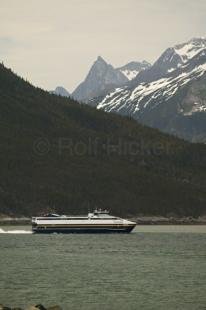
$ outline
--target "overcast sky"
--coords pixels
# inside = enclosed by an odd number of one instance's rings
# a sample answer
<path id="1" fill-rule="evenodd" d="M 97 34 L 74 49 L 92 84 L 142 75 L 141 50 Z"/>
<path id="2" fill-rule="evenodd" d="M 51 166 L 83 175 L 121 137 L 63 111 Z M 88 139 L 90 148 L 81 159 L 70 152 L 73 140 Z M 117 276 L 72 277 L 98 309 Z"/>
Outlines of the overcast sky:
<path id="1" fill-rule="evenodd" d="M 134 60 L 145 60 L 152 62 L 168 47 L 188 40 L 193 37 L 206 36 L 206 0 L 86 0 L 0 0 L 0 60 L 4 62 L 6 66 L 12 67 L 14 71 L 26 78 L 36 85 L 49 90 L 61 85 L 72 91 L 85 77 L 90 67 L 99 54 L 108 62 L 117 67 Z"/>

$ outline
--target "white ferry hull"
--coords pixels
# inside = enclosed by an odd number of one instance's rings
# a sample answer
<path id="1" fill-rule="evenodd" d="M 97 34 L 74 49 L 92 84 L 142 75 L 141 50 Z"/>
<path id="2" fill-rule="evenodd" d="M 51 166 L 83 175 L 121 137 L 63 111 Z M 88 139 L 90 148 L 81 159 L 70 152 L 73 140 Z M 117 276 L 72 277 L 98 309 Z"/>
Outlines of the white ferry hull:
<path id="1" fill-rule="evenodd" d="M 130 233 L 136 225 L 136 223 L 123 219 L 109 215 L 107 211 L 96 210 L 92 213 L 89 213 L 88 216 L 78 216 L 74 217 L 70 216 L 60 216 L 55 214 L 51 214 L 46 216 L 32 218 L 32 231 L 35 233 L 47 234 L 50 233 L 107 233 Z"/>
<path id="2" fill-rule="evenodd" d="M 131 226 L 114 227 L 116 226 L 107 227 L 109 226 L 97 227 L 93 226 L 89 227 L 77 227 L 79 226 L 73 227 L 33 227 L 32 230 L 35 233 L 41 234 L 58 233 L 68 234 L 73 233 L 119 233 L 129 233 L 134 229 L 135 225 L 129 225 Z"/>

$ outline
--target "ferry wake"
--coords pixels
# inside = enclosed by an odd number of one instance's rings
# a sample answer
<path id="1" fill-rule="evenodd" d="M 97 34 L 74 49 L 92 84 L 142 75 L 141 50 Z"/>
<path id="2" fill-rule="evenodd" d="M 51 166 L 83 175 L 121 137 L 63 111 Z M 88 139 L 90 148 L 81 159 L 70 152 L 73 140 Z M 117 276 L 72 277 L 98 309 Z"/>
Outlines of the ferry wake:
<path id="1" fill-rule="evenodd" d="M 133 230 L 137 223 L 131 221 L 110 215 L 107 210 L 95 210 L 86 216 L 70 216 L 54 214 L 50 214 L 40 217 L 32 217 L 32 231 L 35 233 L 129 233 Z"/>

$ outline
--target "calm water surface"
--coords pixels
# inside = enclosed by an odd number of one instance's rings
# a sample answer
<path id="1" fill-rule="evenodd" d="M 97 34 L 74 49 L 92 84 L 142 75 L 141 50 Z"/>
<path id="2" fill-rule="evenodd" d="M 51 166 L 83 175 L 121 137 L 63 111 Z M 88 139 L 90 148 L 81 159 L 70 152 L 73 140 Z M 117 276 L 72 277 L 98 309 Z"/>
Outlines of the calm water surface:
<path id="1" fill-rule="evenodd" d="M 62 306 L 64 310 L 70 309 L 99 310 L 141 309 L 150 310 L 201 310 L 206 309 L 206 226 L 138 226 L 133 233 L 126 235 L 117 234 L 109 235 L 33 235 L 29 233 L 22 233 L 27 227 L 0 227 L 0 303 L 7 304 L 11 306 L 24 306 L 41 302 L 46 305 L 58 304 Z"/>

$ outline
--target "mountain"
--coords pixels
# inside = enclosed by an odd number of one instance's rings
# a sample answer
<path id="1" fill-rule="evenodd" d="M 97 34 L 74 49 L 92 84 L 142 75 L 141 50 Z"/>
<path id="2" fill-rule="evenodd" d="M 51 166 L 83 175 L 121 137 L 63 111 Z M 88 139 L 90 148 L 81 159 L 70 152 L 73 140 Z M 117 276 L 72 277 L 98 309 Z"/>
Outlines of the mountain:
<path id="1" fill-rule="evenodd" d="M 168 48 L 150 68 L 140 72 L 128 85 L 114 90 L 96 102 L 97 109 L 103 109 L 108 112 L 114 112 L 129 116 L 134 118 L 142 123 L 152 127 L 158 128 L 166 132 L 194 142 L 206 142 L 206 39 L 199 39 L 197 38 L 183 44 L 177 45 L 173 48 Z"/>
<path id="2" fill-rule="evenodd" d="M 144 71 L 140 72 L 137 76 L 133 81 L 132 85 L 136 85 L 140 83 L 147 82 L 151 82 L 166 76 L 166 75 L 183 66 L 194 57 L 206 48 L 206 39 L 200 38 L 194 38 L 188 42 L 181 44 L 176 45 L 165 50 L 163 53 L 151 67 Z"/>
<path id="3" fill-rule="evenodd" d="M 82 105 L 69 98 L 53 95 L 31 85 L 0 64 L 0 141 L 1 145 L 0 160 L 0 214 L 15 215 L 35 215 L 50 211 L 66 214 L 82 214 L 95 207 L 108 208 L 115 214 L 125 216 L 141 214 L 150 215 L 177 215 L 198 216 L 206 213 L 206 145 L 192 144 L 162 133 L 157 130 L 140 125 L 136 121 L 116 115 L 97 110 L 86 105 Z"/>
<path id="4" fill-rule="evenodd" d="M 54 91 L 50 91 L 51 94 L 55 94 L 63 97 L 68 97 L 71 95 L 69 93 L 64 87 L 58 86 Z"/>
<path id="5" fill-rule="evenodd" d="M 84 101 L 85 102 L 94 97 L 97 97 L 106 94 L 110 90 L 118 86 L 125 84 L 129 80 L 122 73 L 114 69 L 112 65 L 108 64 L 103 58 L 99 56 L 92 66 L 84 82 L 79 85 L 72 94 L 72 97 L 80 101 Z"/>
<path id="6" fill-rule="evenodd" d="M 129 81 L 133 80 L 137 75 L 139 72 L 149 68 L 150 66 L 151 68 L 151 64 L 146 61 L 139 62 L 133 61 L 121 67 L 117 68 L 117 70 L 123 73 Z"/>

